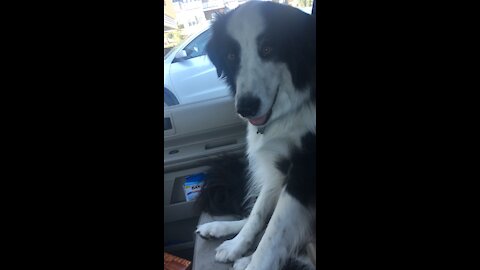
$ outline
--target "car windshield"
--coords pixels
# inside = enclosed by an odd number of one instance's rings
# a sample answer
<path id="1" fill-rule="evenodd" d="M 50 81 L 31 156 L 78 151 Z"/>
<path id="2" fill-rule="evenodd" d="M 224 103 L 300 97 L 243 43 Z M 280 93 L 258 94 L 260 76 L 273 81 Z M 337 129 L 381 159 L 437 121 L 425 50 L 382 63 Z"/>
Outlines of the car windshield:
<path id="1" fill-rule="evenodd" d="M 177 45 L 168 51 L 164 56 L 164 60 L 165 60 L 169 57 L 170 57 L 171 54 L 178 49 L 179 46 L 180 48 L 181 44 L 179 44 Z"/>

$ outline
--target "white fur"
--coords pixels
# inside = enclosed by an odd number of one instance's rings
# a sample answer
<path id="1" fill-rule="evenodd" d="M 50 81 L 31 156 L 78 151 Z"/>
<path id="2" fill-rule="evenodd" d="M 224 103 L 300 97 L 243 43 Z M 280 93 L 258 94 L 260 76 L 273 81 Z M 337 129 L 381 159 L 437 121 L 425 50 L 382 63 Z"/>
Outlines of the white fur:
<path id="1" fill-rule="evenodd" d="M 240 258 L 241 259 L 236 260 L 234 264 L 233 265 L 233 270 L 245 270 L 251 261 L 252 255 L 249 256 Z"/>
<path id="2" fill-rule="evenodd" d="M 249 189 L 246 199 L 256 198 L 249 217 L 239 223 L 223 222 L 209 223 L 199 227 L 200 233 L 205 236 L 221 236 L 239 229 L 238 235 L 220 245 L 216 250 L 215 260 L 222 262 L 235 262 L 234 269 L 263 270 L 278 269 L 287 257 L 297 251 L 304 243 L 309 232 L 309 224 L 315 217 L 313 213 L 285 191 L 283 174 L 276 168 L 276 161 L 283 157 L 287 157 L 292 146 L 301 147 L 301 137 L 310 132 L 316 134 L 316 106 L 309 102 L 309 89 L 295 89 L 290 72 L 285 64 L 264 61 L 259 57 L 256 39 L 265 28 L 264 21 L 256 6 L 258 2 L 248 2 L 238 8 L 227 24 L 227 33 L 240 44 L 240 63 L 236 83 L 236 101 L 247 93 L 261 99 L 261 106 L 256 117 L 264 115 L 272 108 L 272 114 L 267 123 L 264 134 L 257 134 L 258 127 L 248 124 L 247 133 L 247 155 L 249 163 Z M 251 257 L 242 257 L 253 244 L 256 236 L 268 222 L 267 228 L 256 250 Z M 278 88 L 278 96 L 274 99 Z"/>
<path id="3" fill-rule="evenodd" d="M 257 128 L 249 124 L 248 128 L 247 143 L 248 141 L 247 153 L 249 161 L 249 167 L 251 178 L 250 183 L 252 188 L 249 193 L 249 196 L 258 196 L 246 223 L 238 235 L 231 240 L 225 242 L 217 248 L 216 260 L 223 262 L 234 261 L 244 254 L 253 242 L 255 236 L 262 228 L 266 223 L 269 216 L 272 213 L 283 185 L 284 177 L 275 166 L 275 162 L 279 156 L 287 156 L 290 144 L 300 146 L 300 137 L 308 131 L 315 132 L 315 121 L 314 106 L 303 107 L 297 111 L 287 115 L 280 121 L 273 122 L 267 126 L 268 130 L 263 134 L 257 134 Z M 260 190 L 258 195 L 256 189 Z"/>
<path id="4" fill-rule="evenodd" d="M 236 221 L 216 221 L 200 225 L 195 232 L 198 233 L 202 236 L 208 238 L 212 237 L 215 238 L 219 238 L 231 235 L 238 234 L 238 233 L 244 225 L 246 223 L 246 219 Z"/>

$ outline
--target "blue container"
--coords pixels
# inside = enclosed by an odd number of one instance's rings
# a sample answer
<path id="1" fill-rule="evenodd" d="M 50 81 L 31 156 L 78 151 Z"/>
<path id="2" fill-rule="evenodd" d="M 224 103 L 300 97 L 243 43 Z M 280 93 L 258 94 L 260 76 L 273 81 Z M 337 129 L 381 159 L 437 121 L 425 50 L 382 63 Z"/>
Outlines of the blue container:
<path id="1" fill-rule="evenodd" d="M 205 173 L 201 173 L 192 175 L 186 177 L 184 185 L 184 191 L 186 199 L 186 201 L 192 201 L 196 199 L 199 195 L 201 191 L 204 184 L 205 177 L 206 177 Z"/>

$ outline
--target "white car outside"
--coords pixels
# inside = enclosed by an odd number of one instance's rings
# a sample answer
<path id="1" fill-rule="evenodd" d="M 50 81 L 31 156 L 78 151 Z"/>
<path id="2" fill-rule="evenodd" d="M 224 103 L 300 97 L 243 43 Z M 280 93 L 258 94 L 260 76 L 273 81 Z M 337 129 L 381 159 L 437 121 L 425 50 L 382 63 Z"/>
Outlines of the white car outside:
<path id="1" fill-rule="evenodd" d="M 203 101 L 221 97 L 229 96 L 229 88 L 223 80 L 218 78 L 215 66 L 211 62 L 206 54 L 206 45 L 211 35 L 211 30 L 207 27 L 188 38 L 178 46 L 174 48 L 164 56 L 164 88 L 165 106 L 169 106 Z"/>

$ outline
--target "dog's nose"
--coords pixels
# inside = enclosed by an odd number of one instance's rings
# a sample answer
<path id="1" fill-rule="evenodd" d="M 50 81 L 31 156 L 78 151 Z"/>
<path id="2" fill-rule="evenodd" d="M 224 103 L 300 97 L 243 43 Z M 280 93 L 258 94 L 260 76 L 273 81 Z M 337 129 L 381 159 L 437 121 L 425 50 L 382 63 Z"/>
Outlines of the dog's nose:
<path id="1" fill-rule="evenodd" d="M 237 113 L 246 118 L 254 116 L 257 114 L 260 107 L 260 103 L 261 103 L 260 99 L 251 95 L 247 95 L 240 98 L 237 103 Z"/>

